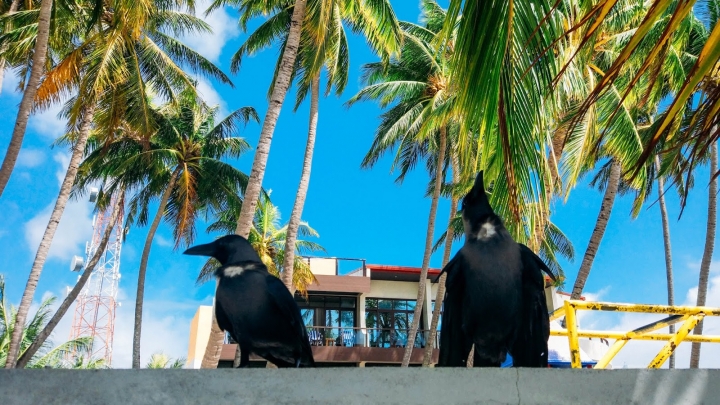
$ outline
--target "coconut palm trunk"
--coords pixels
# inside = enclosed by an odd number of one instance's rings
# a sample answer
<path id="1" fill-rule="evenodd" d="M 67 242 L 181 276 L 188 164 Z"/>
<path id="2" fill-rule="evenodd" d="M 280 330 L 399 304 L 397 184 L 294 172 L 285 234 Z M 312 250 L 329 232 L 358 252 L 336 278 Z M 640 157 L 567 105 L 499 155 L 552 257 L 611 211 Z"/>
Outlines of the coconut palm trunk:
<path id="1" fill-rule="evenodd" d="M 148 232 L 143 250 L 139 269 L 135 311 L 133 342 L 133 353 L 132 368 L 140 369 L 140 345 L 142 321 L 142 315 L 144 296 L 144 287 L 149 256 L 153 240 L 158 227 L 164 215 L 167 204 L 181 169 L 179 166 L 173 173 L 163 194 L 157 212 Z"/>
<path id="2" fill-rule="evenodd" d="M 285 253 L 283 267 L 283 282 L 293 295 L 295 291 L 293 280 L 293 273 L 295 257 L 295 248 L 299 226 L 309 186 L 318 118 L 319 90 L 319 75 L 312 79 L 311 90 L 311 99 L 309 125 L 308 134 L 299 186 L 289 221 L 287 230 L 285 246 Z"/>
<path id="3" fill-rule="evenodd" d="M 711 156 L 710 171 L 711 181 L 709 186 L 707 227 L 705 245 L 700 271 L 697 298 L 697 306 L 704 306 L 706 303 L 709 274 L 714 248 L 717 213 L 717 178 L 713 177 L 718 168 L 718 154 L 717 143 L 714 143 L 711 148 Z M 690 368 L 699 368 L 701 343 L 693 343 L 692 346 L 690 360 Z M 694 330 L 694 335 L 702 335 L 703 329 L 703 321 L 701 320 L 696 326 Z"/>
<path id="4" fill-rule="evenodd" d="M 76 177 L 79 165 L 82 159 L 93 119 L 94 106 L 88 105 L 84 108 L 78 133 L 78 138 L 73 147 L 70 162 L 60 188 L 59 194 L 37 251 L 25 289 L 18 310 L 6 360 L 6 368 L 14 368 L 19 354 L 20 345 L 26 320 L 51 244 L 66 205 L 69 199 L 72 187 Z"/>
<path id="5" fill-rule="evenodd" d="M 107 244 L 114 228 L 117 224 L 117 220 L 125 199 L 121 196 L 113 209 L 109 222 L 109 226 L 105 230 L 95 253 L 85 268 L 81 276 L 74 287 L 63 301 L 49 321 L 28 348 L 19 359 L 16 366 L 18 368 L 25 368 L 28 363 L 39 349 L 40 349 L 73 303 L 85 285 L 95 267 L 104 253 Z"/>
<path id="6" fill-rule="evenodd" d="M 426 346 L 423 361 L 423 367 L 428 367 L 432 361 L 432 356 L 434 348 L 434 344 L 437 334 L 437 326 L 439 322 L 440 313 L 445 293 L 445 283 L 447 275 L 444 272 L 438 281 L 437 291 L 435 301 L 435 307 L 433 310 L 428 342 Z M 453 194 L 451 198 L 450 211 L 442 261 L 442 268 L 448 263 L 451 253 L 454 235 L 452 228 L 452 221 L 457 211 L 458 197 Z M 452 154 L 451 159 L 453 180 L 453 184 L 457 185 L 460 179 L 459 174 L 459 163 L 456 155 L 451 151 Z"/>
<path id="7" fill-rule="evenodd" d="M 40 81 L 44 73 L 44 69 L 47 57 L 47 48 L 49 36 L 51 12 L 53 0 L 42 0 L 39 13 L 38 29 L 29 78 L 22 97 L 10 142 L 0 170 L 0 195 L 1 197 L 11 175 L 18 157 L 22 144 L 30 114 Z M 15 352 L 10 354 L 7 359 L 8 365 L 14 363 L 18 348 L 14 347 Z M 17 328 L 13 334 L 19 333 Z M 24 322 L 26 312 L 22 317 Z"/>
<path id="8" fill-rule="evenodd" d="M 611 165 L 609 178 L 604 195 L 599 214 L 580 267 L 571 295 L 571 299 L 575 300 L 580 298 L 588 277 L 594 260 L 605 232 L 619 187 L 621 172 L 621 163 L 614 159 Z"/>
<path id="9" fill-rule="evenodd" d="M 285 98 L 290 85 L 290 81 L 294 68 L 300 42 L 302 24 L 305 14 L 306 0 L 295 0 L 291 24 L 276 81 L 273 88 L 268 109 L 266 113 L 258 142 L 250 175 L 236 229 L 236 234 L 248 238 L 257 204 L 260 194 L 273 134 Z"/>
<path id="10" fill-rule="evenodd" d="M 291 25 L 276 81 L 270 98 L 270 102 L 264 120 L 245 194 L 235 233 L 247 238 L 249 235 L 261 188 L 273 134 L 286 95 L 290 84 L 290 79 L 295 63 L 299 46 L 302 23 L 305 14 L 306 0 L 296 0 L 291 21 Z M 214 313 L 210 336 L 202 362 L 202 368 L 216 368 L 220 357 L 222 345 L 224 341 L 224 334 L 217 324 Z"/>
<path id="11" fill-rule="evenodd" d="M 420 277 L 418 284 L 418 291 L 412 324 L 408 333 L 407 342 L 401 366 L 408 367 L 409 365 L 419 325 L 426 294 L 426 279 L 432 253 L 432 245 L 434 233 L 437 208 L 443 181 L 443 168 L 447 145 L 447 137 L 446 126 L 441 126 L 439 133 L 439 143 L 435 181 L 428 222 L 428 226 L 426 234 L 425 247 Z"/>
<path id="12" fill-rule="evenodd" d="M 674 305 L 674 287 L 672 261 L 671 245 L 669 221 L 666 204 L 664 196 L 664 180 L 659 174 L 661 166 L 659 156 L 656 155 L 655 160 L 656 171 L 658 174 L 658 195 L 661 214 L 663 233 L 666 269 L 668 305 Z M 673 352 L 669 359 L 669 369 L 675 369 L 675 357 Z M 669 334 L 675 334 L 675 325 L 669 325 Z"/>

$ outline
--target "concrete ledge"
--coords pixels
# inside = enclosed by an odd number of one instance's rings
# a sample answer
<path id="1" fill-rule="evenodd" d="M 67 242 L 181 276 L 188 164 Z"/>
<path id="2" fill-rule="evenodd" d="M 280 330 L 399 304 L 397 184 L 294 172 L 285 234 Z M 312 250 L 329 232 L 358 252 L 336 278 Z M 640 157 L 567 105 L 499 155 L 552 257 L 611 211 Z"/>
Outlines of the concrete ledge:
<path id="1" fill-rule="evenodd" d="M 101 404 L 105 405 L 182 404 L 310 404 L 314 405 L 387 404 L 476 404 L 481 403 L 504 404 L 638 404 L 669 405 L 720 404 L 720 370 L 624 370 L 448 369 L 429 369 L 369 368 L 365 369 L 298 369 L 286 370 L 256 369 L 234 370 L 0 370 L 0 404 L 7 405 Z"/>

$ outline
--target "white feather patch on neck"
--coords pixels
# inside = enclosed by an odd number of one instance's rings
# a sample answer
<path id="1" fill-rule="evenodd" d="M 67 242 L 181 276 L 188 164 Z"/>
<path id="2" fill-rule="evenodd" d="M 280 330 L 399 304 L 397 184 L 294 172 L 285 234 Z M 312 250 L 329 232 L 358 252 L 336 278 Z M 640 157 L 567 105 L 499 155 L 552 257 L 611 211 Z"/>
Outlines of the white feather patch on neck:
<path id="1" fill-rule="evenodd" d="M 246 269 L 244 267 L 240 266 L 228 266 L 223 270 L 225 278 L 226 277 L 233 277 L 241 275 Z"/>
<path id="2" fill-rule="evenodd" d="M 497 232 L 496 233 L 496 228 L 492 223 L 488 222 L 487 222 L 482 225 L 480 230 L 478 233 L 478 239 L 485 240 L 486 240 L 494 236 Z"/>

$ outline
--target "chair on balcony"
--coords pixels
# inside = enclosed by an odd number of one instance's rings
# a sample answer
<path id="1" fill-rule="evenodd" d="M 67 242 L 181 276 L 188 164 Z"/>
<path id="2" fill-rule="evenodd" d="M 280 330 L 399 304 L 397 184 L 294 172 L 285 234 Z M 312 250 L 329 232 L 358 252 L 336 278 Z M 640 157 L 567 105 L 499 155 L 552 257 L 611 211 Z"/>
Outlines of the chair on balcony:
<path id="1" fill-rule="evenodd" d="M 308 331 L 308 335 L 309 341 L 311 346 L 322 346 L 322 336 L 317 330 L 313 329 L 312 329 Z"/>
<path id="2" fill-rule="evenodd" d="M 342 341 L 343 346 L 347 346 L 351 347 L 355 345 L 355 335 L 352 330 L 343 330 L 342 333 Z"/>

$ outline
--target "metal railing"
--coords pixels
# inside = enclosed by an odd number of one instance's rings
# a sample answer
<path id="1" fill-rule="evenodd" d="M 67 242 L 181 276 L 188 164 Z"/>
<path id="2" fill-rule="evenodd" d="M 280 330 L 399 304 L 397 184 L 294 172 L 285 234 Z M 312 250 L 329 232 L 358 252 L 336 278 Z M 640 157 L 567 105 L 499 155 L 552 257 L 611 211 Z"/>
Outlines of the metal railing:
<path id="1" fill-rule="evenodd" d="M 308 336 L 311 346 L 336 346 L 351 347 L 402 348 L 406 347 L 407 343 L 408 329 L 376 328 L 342 327 L 307 326 Z M 418 330 L 415 341 L 414 348 L 422 348 L 426 347 L 426 342 L 430 335 L 429 330 Z M 440 331 L 437 331 L 433 344 L 435 349 L 439 348 Z M 235 341 L 226 333 L 225 344 L 235 343 Z"/>
<path id="2" fill-rule="evenodd" d="M 559 308 L 551 314 L 550 320 L 558 319 L 565 314 L 567 330 L 551 330 L 551 336 L 568 336 L 572 368 L 581 368 L 580 350 L 578 338 L 595 338 L 616 339 L 606 353 L 597 363 L 594 368 L 604 369 L 629 340 L 650 340 L 667 341 L 667 343 L 649 364 L 648 368 L 660 368 L 681 342 L 686 341 L 691 342 L 720 343 L 720 336 L 696 335 L 689 335 L 697 323 L 707 316 L 720 316 L 720 308 L 683 306 L 608 303 L 602 302 L 588 302 L 576 300 L 566 300 L 563 308 Z M 578 329 L 576 319 L 576 310 L 591 310 L 636 313 L 643 313 L 666 314 L 670 316 L 628 332 L 610 331 L 591 331 Z M 683 322 L 675 334 L 650 333 L 679 322 Z"/>

